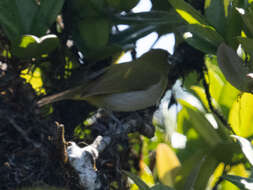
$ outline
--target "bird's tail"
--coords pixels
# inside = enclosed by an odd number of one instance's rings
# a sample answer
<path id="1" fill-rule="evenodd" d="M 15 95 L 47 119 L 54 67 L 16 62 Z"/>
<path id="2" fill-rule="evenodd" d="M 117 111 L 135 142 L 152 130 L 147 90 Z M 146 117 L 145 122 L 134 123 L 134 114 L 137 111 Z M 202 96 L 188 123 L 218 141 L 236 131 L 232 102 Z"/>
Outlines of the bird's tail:
<path id="1" fill-rule="evenodd" d="M 38 106 L 41 107 L 45 105 L 60 101 L 68 99 L 71 99 L 69 95 L 72 94 L 73 90 L 74 89 L 70 89 L 59 93 L 45 97 L 39 100 L 37 103 Z"/>

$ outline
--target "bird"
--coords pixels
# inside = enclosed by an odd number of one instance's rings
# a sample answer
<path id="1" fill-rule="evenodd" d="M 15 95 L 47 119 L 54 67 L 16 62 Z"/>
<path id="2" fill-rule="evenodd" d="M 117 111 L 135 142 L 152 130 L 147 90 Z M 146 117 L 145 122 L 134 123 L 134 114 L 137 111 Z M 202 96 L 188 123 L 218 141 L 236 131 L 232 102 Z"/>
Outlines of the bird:
<path id="1" fill-rule="evenodd" d="M 168 85 L 168 76 L 171 66 L 168 61 L 169 54 L 166 50 L 158 49 L 152 49 L 140 57 L 132 61 L 118 64 L 112 64 L 106 68 L 104 73 L 102 75 L 88 83 L 82 84 L 78 86 L 53 95 L 47 96 L 39 100 L 37 103 L 39 107 L 59 101 L 64 100 L 83 100 L 97 107 L 106 109 L 111 111 L 122 112 L 129 112 L 141 110 L 154 105 L 158 104 Z"/>

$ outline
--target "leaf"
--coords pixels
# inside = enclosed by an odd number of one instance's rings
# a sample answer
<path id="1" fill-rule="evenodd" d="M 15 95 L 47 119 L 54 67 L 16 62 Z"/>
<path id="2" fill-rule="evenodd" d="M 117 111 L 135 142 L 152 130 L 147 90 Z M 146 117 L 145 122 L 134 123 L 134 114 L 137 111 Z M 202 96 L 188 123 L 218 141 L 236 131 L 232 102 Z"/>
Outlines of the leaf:
<path id="1" fill-rule="evenodd" d="M 64 0 L 53 0 L 55 1 L 47 0 L 40 1 L 40 5 L 36 4 L 36 1 L 32 0 L 28 0 L 24 1 L 20 0 L 0 0 L 0 23 L 9 39 L 16 44 L 20 36 L 26 34 L 30 34 L 38 36 L 44 35 L 48 29 L 56 19 L 57 14 L 59 13 L 63 5 Z"/>
<path id="2" fill-rule="evenodd" d="M 210 1 L 209 5 L 205 7 L 205 15 L 207 20 L 217 31 L 218 32 L 223 35 L 225 32 L 225 25 L 226 19 L 225 14 L 224 1 L 222 0 L 210 0 Z"/>
<path id="3" fill-rule="evenodd" d="M 183 36 L 187 43 L 205 53 L 214 54 L 215 54 L 217 47 L 224 41 L 222 37 L 216 31 L 210 27 L 208 27 L 203 25 L 193 24 L 189 24 L 185 30 L 186 31 Z"/>
<path id="4" fill-rule="evenodd" d="M 212 96 L 217 104 L 221 106 L 224 115 L 227 116 L 230 108 L 238 96 L 240 92 L 239 90 L 234 87 L 227 81 L 219 68 L 216 64 L 216 60 L 215 58 L 211 59 L 206 58 L 206 59 L 205 63 L 208 69 L 208 74 L 209 88 L 211 96 Z"/>
<path id="5" fill-rule="evenodd" d="M 166 186 L 162 184 L 158 184 L 152 187 L 151 188 L 150 190 L 173 190 L 173 188 Z"/>
<path id="6" fill-rule="evenodd" d="M 15 56 L 22 58 L 32 58 L 40 56 L 44 54 L 47 54 L 51 52 L 57 48 L 59 44 L 59 40 L 56 35 L 54 35 L 50 34 L 52 35 L 47 35 L 40 38 L 37 37 L 32 35 L 24 35 L 21 40 L 19 44 L 15 46 L 13 46 L 12 51 Z"/>
<path id="7" fill-rule="evenodd" d="M 218 47 L 224 40 L 220 34 L 219 34 L 213 29 L 209 27 L 205 27 L 200 25 L 195 24 L 192 24 L 188 25 L 188 31 L 190 32 L 194 35 L 196 35 L 201 39 L 206 42 L 215 47 Z"/>
<path id="8" fill-rule="evenodd" d="M 174 152 L 167 144 L 161 143 L 157 146 L 156 153 L 156 163 L 157 171 L 159 178 L 163 184 L 170 186 L 173 186 L 176 174 L 181 165 L 179 160 Z"/>
<path id="9" fill-rule="evenodd" d="M 157 25 L 164 24 L 168 24 L 173 25 L 182 24 L 184 23 L 182 19 L 176 12 L 170 11 L 156 11 L 152 10 L 154 11 L 135 13 L 128 13 L 124 15 L 116 15 L 113 17 L 113 21 L 119 24 L 125 24 L 129 25 L 134 24 L 153 24 Z"/>
<path id="10" fill-rule="evenodd" d="M 238 40 L 240 44 L 242 44 L 243 49 L 248 53 L 249 53 L 253 54 L 253 48 L 252 43 L 253 45 L 253 39 L 251 38 L 249 38 L 237 37 L 237 41 Z"/>
<path id="11" fill-rule="evenodd" d="M 53 0 L 55 1 L 49 0 L 41 0 L 40 3 L 39 10 L 35 13 L 37 13 L 35 17 L 34 18 L 32 27 L 30 33 L 39 36 L 44 35 L 49 28 L 56 20 L 57 15 L 59 14 L 63 6 L 65 0 Z"/>
<path id="12" fill-rule="evenodd" d="M 92 18 L 90 17 L 83 20 L 78 23 L 78 28 L 80 35 L 81 39 L 84 43 L 84 46 L 89 49 L 94 50 L 98 50 L 103 48 L 107 45 L 109 38 L 110 24 L 108 19 L 104 18 Z"/>
<path id="13" fill-rule="evenodd" d="M 185 2 L 182 0 L 169 0 L 170 3 L 182 18 L 188 22 L 190 24 L 194 24 L 209 25 L 205 18 L 196 10 L 189 4 Z"/>
<path id="14" fill-rule="evenodd" d="M 243 93 L 238 99 L 234 101 L 233 106 L 231 107 L 228 120 L 231 125 L 231 126 L 235 132 L 238 136 L 247 137 L 253 135 L 253 130 L 252 126 L 253 118 L 253 95 L 248 93 Z"/>
<path id="15" fill-rule="evenodd" d="M 180 100 L 180 104 L 185 108 L 186 108 L 187 112 L 188 113 L 190 118 L 193 125 L 192 127 L 196 130 L 199 134 L 206 142 L 210 147 L 214 147 L 220 143 L 222 142 L 222 140 L 217 133 L 217 132 L 213 127 L 208 121 L 205 117 L 203 113 L 202 113 L 198 110 L 192 106 L 188 103 L 182 100 Z"/>
<path id="16" fill-rule="evenodd" d="M 179 172 L 176 179 L 175 188 L 177 189 L 184 190 L 188 190 L 191 188 L 186 186 L 188 185 L 192 186 L 190 185 L 196 180 L 198 173 L 199 170 L 203 162 L 203 158 L 205 155 L 204 151 L 199 149 L 195 152 L 192 152 L 182 164 L 182 166 L 179 170 Z"/>
<path id="17" fill-rule="evenodd" d="M 241 35 L 241 31 L 243 30 L 242 25 L 243 22 L 241 17 L 237 10 L 236 9 L 235 5 L 232 4 L 234 3 L 229 3 L 228 15 L 226 20 L 226 24 L 224 28 L 225 28 L 225 35 L 223 35 L 225 39 L 228 44 L 229 45 L 235 49 L 238 45 L 238 43 L 236 39 L 236 37 Z M 227 0 L 225 1 L 229 1 L 231 0 Z"/>
<path id="18" fill-rule="evenodd" d="M 251 80 L 247 77 L 248 71 L 249 73 L 248 68 L 245 67 L 241 58 L 237 55 L 235 51 L 224 43 L 222 43 L 219 47 L 217 52 L 218 64 L 221 70 L 226 78 L 232 85 L 238 89 L 246 92 L 250 92 L 252 88 L 252 80 Z"/>
<path id="19" fill-rule="evenodd" d="M 223 176 L 223 178 L 229 181 L 237 186 L 242 190 L 252 190 L 253 188 L 253 179 L 251 178 L 246 178 L 238 176 L 232 175 L 225 175 L 227 176 Z"/>
<path id="20" fill-rule="evenodd" d="M 125 171 L 123 170 L 122 172 L 133 180 L 138 187 L 142 190 L 150 190 L 149 186 L 144 183 L 139 177 L 127 171 Z"/>
<path id="21" fill-rule="evenodd" d="M 242 137 L 234 135 L 230 135 L 235 138 L 239 141 L 242 151 L 243 152 L 245 156 L 251 164 L 252 166 L 253 164 L 253 148 L 251 142 L 246 139 Z"/>
<path id="22" fill-rule="evenodd" d="M 111 43 L 119 44 L 123 45 L 132 43 L 139 39 L 139 38 L 143 37 L 148 34 L 158 29 L 159 27 L 159 25 L 135 25 L 137 26 L 133 26 L 119 33 L 112 36 Z"/>
<path id="23" fill-rule="evenodd" d="M 208 182 L 208 181 L 213 173 L 217 167 L 219 163 L 216 159 L 215 157 L 214 157 L 210 154 L 207 155 L 207 156 L 203 158 L 204 159 L 199 162 L 199 167 L 198 165 L 194 172 L 198 174 L 196 180 L 192 181 L 195 183 L 191 183 L 191 186 L 186 185 L 186 187 L 192 187 L 187 189 L 201 190 L 206 189 Z"/>
<path id="24" fill-rule="evenodd" d="M 207 99 L 205 92 L 205 91 L 202 87 L 198 86 L 192 86 L 191 88 L 198 97 L 203 105 L 205 106 L 206 110 L 209 110 L 209 107 Z"/>
<path id="25" fill-rule="evenodd" d="M 246 28 L 245 33 L 246 31 L 247 36 L 252 37 L 253 37 L 253 24 L 252 17 L 253 19 L 253 14 L 252 10 L 248 11 L 245 14 L 245 10 L 238 8 L 240 9 L 237 9 L 240 14 L 244 24 L 245 24 Z"/>
<path id="26" fill-rule="evenodd" d="M 218 162 L 215 157 L 214 158 L 211 154 L 207 154 L 203 152 L 198 152 L 192 156 L 182 164 L 182 169 L 179 174 L 182 174 L 182 179 L 177 181 L 176 188 L 176 189 L 185 190 L 193 189 L 196 190 L 201 190 L 206 189 L 207 184 L 210 177 L 211 176 L 218 165 Z"/>

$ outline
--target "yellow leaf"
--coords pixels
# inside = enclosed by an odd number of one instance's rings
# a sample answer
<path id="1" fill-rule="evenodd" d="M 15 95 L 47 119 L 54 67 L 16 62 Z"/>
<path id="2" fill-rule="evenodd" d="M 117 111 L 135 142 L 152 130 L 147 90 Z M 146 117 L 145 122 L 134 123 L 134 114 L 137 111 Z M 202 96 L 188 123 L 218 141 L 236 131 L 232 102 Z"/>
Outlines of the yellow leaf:
<path id="1" fill-rule="evenodd" d="M 253 135 L 253 129 L 252 125 L 253 121 L 253 95 L 248 93 L 244 93 L 236 99 L 233 104 L 229 114 L 229 122 L 234 131 L 235 131 L 236 135 L 243 137 L 248 137 L 252 135 Z"/>
<path id="2" fill-rule="evenodd" d="M 26 82 L 31 84 L 33 88 L 38 94 L 42 93 L 45 94 L 45 89 L 42 88 L 43 84 L 41 77 L 41 73 L 39 68 L 37 68 L 33 71 L 32 71 L 28 69 L 26 69 L 22 71 L 20 76 L 26 80 Z"/>
<path id="3" fill-rule="evenodd" d="M 167 144 L 161 143 L 157 146 L 156 153 L 156 165 L 159 179 L 160 179 L 162 183 L 169 186 L 173 186 L 175 180 L 176 174 L 178 170 L 181 166 L 180 162 L 175 153 Z"/>

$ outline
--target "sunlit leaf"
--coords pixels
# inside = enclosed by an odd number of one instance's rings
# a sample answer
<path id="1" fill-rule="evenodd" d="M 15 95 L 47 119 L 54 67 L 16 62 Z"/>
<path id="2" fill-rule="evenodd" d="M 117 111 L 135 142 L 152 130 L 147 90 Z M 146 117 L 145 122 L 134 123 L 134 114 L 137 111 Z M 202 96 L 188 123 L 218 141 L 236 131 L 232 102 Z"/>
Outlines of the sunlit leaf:
<path id="1" fill-rule="evenodd" d="M 234 102 L 230 110 L 229 116 L 228 120 L 231 125 L 231 126 L 235 132 L 238 136 L 247 137 L 253 135 L 253 130 L 252 126 L 253 120 L 253 95 L 248 93 L 244 93 L 238 97 Z"/>
<path id="2" fill-rule="evenodd" d="M 172 5 L 182 18 L 186 20 L 189 24 L 201 24 L 208 25 L 208 23 L 204 17 L 196 10 L 189 4 L 182 0 L 169 0 L 170 4 Z"/>
<path id="3" fill-rule="evenodd" d="M 169 186 L 173 186 L 176 174 L 181 165 L 174 151 L 166 144 L 161 143 L 161 144 L 158 145 L 156 151 L 156 165 L 159 178 L 163 184 L 165 184 Z"/>
<path id="4" fill-rule="evenodd" d="M 127 171 L 122 171 L 122 172 L 132 179 L 138 187 L 142 190 L 150 190 L 149 186 L 144 182 L 137 176 Z"/>
<path id="5" fill-rule="evenodd" d="M 228 176 L 223 176 L 223 178 L 229 181 L 234 184 L 240 188 L 240 190 L 252 190 L 253 188 L 253 179 L 251 178 L 246 178 L 238 176 L 232 175 L 226 175 Z"/>
<path id="6" fill-rule="evenodd" d="M 222 141 L 217 132 L 213 127 L 208 121 L 205 117 L 204 114 L 192 106 L 188 103 L 184 101 L 180 100 L 180 104 L 185 107 L 190 117 L 193 124 L 193 126 L 192 126 L 202 137 L 207 143 L 209 146 L 213 147 L 222 142 Z"/>
<path id="7" fill-rule="evenodd" d="M 12 50 L 14 55 L 21 58 L 32 58 L 41 56 L 41 55 L 50 53 L 57 48 L 59 44 L 59 40 L 56 35 L 51 35 L 53 34 L 49 35 L 46 35 L 40 38 L 36 37 L 38 36 L 28 35 L 24 35 L 21 40 L 20 43 L 15 46 L 13 46 Z"/>
<path id="8" fill-rule="evenodd" d="M 26 69 L 21 72 L 21 77 L 25 79 L 28 84 L 29 82 L 32 86 L 34 90 L 35 89 L 36 90 L 38 94 L 43 93 L 45 93 L 45 89 L 42 88 L 43 84 L 41 76 L 41 72 L 39 68 L 36 68 L 36 69 L 32 71 L 33 70 Z"/>
<path id="9" fill-rule="evenodd" d="M 152 173 L 152 172 L 145 162 L 142 160 L 141 159 L 139 164 L 140 166 L 140 173 L 139 175 L 142 180 L 148 185 L 150 186 L 154 185 L 154 179 Z"/>

